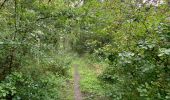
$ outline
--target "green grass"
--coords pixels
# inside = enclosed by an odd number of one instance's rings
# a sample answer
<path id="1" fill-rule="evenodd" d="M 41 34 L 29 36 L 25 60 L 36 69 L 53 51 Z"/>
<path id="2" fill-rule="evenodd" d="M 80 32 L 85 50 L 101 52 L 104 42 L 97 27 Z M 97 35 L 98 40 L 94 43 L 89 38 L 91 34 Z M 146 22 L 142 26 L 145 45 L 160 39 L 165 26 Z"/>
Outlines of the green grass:
<path id="1" fill-rule="evenodd" d="M 77 58 L 73 63 L 73 64 L 77 64 L 79 69 L 80 77 L 81 77 L 80 80 L 80 88 L 82 92 L 83 96 L 85 100 L 103 100 L 101 99 L 105 97 L 105 92 L 106 92 L 102 83 L 97 77 L 98 76 L 96 72 L 96 68 L 93 66 L 93 62 L 92 62 L 85 57 L 81 58 Z"/>
<path id="2" fill-rule="evenodd" d="M 73 63 L 75 62 L 75 58 L 78 58 L 76 54 L 72 53 L 73 54 L 68 54 L 68 55 L 70 58 L 72 62 L 71 63 L 70 65 L 69 63 L 68 77 L 67 76 L 65 87 L 63 88 L 62 95 L 62 100 L 74 100 L 74 75 L 73 77 L 74 73 Z"/>
<path id="3" fill-rule="evenodd" d="M 99 69 L 99 70 L 103 71 L 102 70 L 108 65 L 105 65 L 105 63 L 101 63 L 93 61 L 92 61 L 85 56 L 81 57 L 74 55 L 75 56 L 70 58 L 72 58 L 72 61 L 70 65 L 69 66 L 70 68 L 68 72 L 69 74 L 68 78 L 66 82 L 66 87 L 64 87 L 63 94 L 63 96 L 64 100 L 74 100 L 74 65 L 78 65 L 78 69 L 80 76 L 80 87 L 83 97 L 84 100 L 102 100 L 106 99 L 105 93 L 106 94 L 108 92 L 106 88 L 107 87 L 105 83 L 104 83 L 98 79 L 98 75 L 99 75 L 96 69 L 98 69 L 98 68 L 95 67 L 95 65 L 97 66 L 98 64 Z"/>

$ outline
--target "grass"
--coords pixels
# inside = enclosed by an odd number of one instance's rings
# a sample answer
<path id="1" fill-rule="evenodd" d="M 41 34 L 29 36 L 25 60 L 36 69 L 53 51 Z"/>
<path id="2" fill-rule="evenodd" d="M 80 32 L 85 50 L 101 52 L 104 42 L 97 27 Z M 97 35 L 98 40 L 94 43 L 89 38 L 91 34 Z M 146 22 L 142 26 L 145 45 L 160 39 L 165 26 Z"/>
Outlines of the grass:
<path id="1" fill-rule="evenodd" d="M 63 92 L 62 96 L 62 100 L 74 100 L 74 78 L 73 77 L 74 73 L 73 64 L 75 60 L 76 57 L 77 59 L 77 55 L 73 53 L 74 54 L 68 54 L 68 55 L 72 60 L 70 61 L 72 61 L 70 65 L 69 63 L 68 77 L 67 76 L 65 87 L 63 89 L 62 94 Z"/>
<path id="2" fill-rule="evenodd" d="M 98 77 L 99 74 L 102 73 L 102 72 L 106 65 L 107 66 L 105 63 L 101 63 L 93 61 L 92 61 L 85 56 L 81 57 L 79 57 L 76 55 L 75 54 L 73 58 L 72 56 L 72 61 L 70 65 L 69 64 L 70 68 L 68 72 L 69 74 L 68 80 L 67 78 L 66 82 L 66 86 L 63 89 L 63 100 L 74 100 L 74 65 L 78 65 L 78 69 L 80 76 L 80 87 L 83 97 L 84 100 L 104 100 L 108 97 L 105 96 L 108 91 L 107 90 L 109 89 L 106 89 L 106 84 L 99 80 Z"/>
<path id="3" fill-rule="evenodd" d="M 105 98 L 105 94 L 106 90 L 105 91 L 104 86 L 102 82 L 97 78 L 98 76 L 98 74 L 100 74 L 102 70 L 103 66 L 99 66 L 102 64 L 98 63 L 95 63 L 89 60 L 85 57 L 81 57 L 83 58 L 76 58 L 73 63 L 73 64 L 77 64 L 78 66 L 81 79 L 80 80 L 80 88 L 83 94 L 83 96 L 84 100 L 103 100 Z"/>

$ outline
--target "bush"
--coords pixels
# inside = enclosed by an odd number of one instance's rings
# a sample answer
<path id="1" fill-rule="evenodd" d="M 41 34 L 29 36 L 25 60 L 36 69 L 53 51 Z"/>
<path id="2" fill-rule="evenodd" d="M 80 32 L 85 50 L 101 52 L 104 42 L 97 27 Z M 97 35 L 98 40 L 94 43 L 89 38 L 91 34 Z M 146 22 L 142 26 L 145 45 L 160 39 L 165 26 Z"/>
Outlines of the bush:
<path id="1" fill-rule="evenodd" d="M 4 99 L 23 100 L 21 99 L 28 100 L 55 100 L 62 99 L 63 88 L 65 87 L 66 77 L 67 79 L 68 73 L 69 65 L 71 61 L 71 55 L 69 55 L 65 53 L 66 54 L 57 54 L 51 57 L 48 57 L 46 54 L 46 58 L 41 58 L 41 60 L 38 64 L 36 61 L 36 59 L 29 60 L 28 58 L 27 61 L 26 60 L 28 67 L 24 62 L 25 66 L 20 67 L 20 69 L 17 69 L 17 71 L 10 73 L 12 74 L 7 75 L 5 79 L 0 83 L 0 99 Z M 62 53 L 64 52 L 59 52 Z"/>
<path id="2" fill-rule="evenodd" d="M 118 0 L 113 1 L 107 1 L 103 4 L 97 3 L 94 6 L 92 2 L 88 4 L 82 8 L 86 16 L 81 17 L 79 21 L 82 30 L 77 40 L 77 45 L 78 51 L 88 51 L 96 55 L 97 59 L 102 60 L 109 61 L 110 66 L 106 68 L 104 72 L 99 77 L 105 82 L 110 84 L 112 88 L 108 88 L 108 95 L 114 99 L 121 100 L 128 100 L 132 99 L 137 100 L 143 99 L 158 100 L 168 100 L 169 98 L 170 81 L 168 78 L 170 69 L 169 66 L 170 55 L 169 50 L 169 20 L 167 21 L 166 19 L 169 15 L 169 7 L 165 4 L 156 7 L 152 5 L 148 6 L 148 5 L 143 4 L 139 7 L 136 2 L 127 1 L 121 2 Z M 164 12 L 164 14 L 161 13 Z"/>

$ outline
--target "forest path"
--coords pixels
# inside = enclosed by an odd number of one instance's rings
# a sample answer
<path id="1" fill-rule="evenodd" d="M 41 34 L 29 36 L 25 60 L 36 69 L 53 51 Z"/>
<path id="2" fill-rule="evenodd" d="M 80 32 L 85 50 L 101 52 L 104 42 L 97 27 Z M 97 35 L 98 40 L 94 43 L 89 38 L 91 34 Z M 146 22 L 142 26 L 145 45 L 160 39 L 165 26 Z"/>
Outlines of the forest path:
<path id="1" fill-rule="evenodd" d="M 78 70 L 78 66 L 76 63 L 74 66 L 74 96 L 75 100 L 82 100 L 82 95 L 80 89 L 80 75 Z"/>

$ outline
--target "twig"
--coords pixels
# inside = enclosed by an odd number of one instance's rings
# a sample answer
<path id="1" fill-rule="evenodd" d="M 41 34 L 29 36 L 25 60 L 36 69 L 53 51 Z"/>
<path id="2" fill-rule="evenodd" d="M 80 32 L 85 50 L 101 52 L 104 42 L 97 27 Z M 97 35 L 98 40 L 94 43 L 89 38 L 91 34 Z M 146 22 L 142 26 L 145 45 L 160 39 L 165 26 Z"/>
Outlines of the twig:
<path id="1" fill-rule="evenodd" d="M 7 0 L 3 0 L 5 1 L 1 4 L 0 8 L 1 10 L 4 5 L 6 1 L 7 3 Z"/>
<path id="2" fill-rule="evenodd" d="M 51 1 L 52 0 L 48 0 L 48 5 Z"/>

